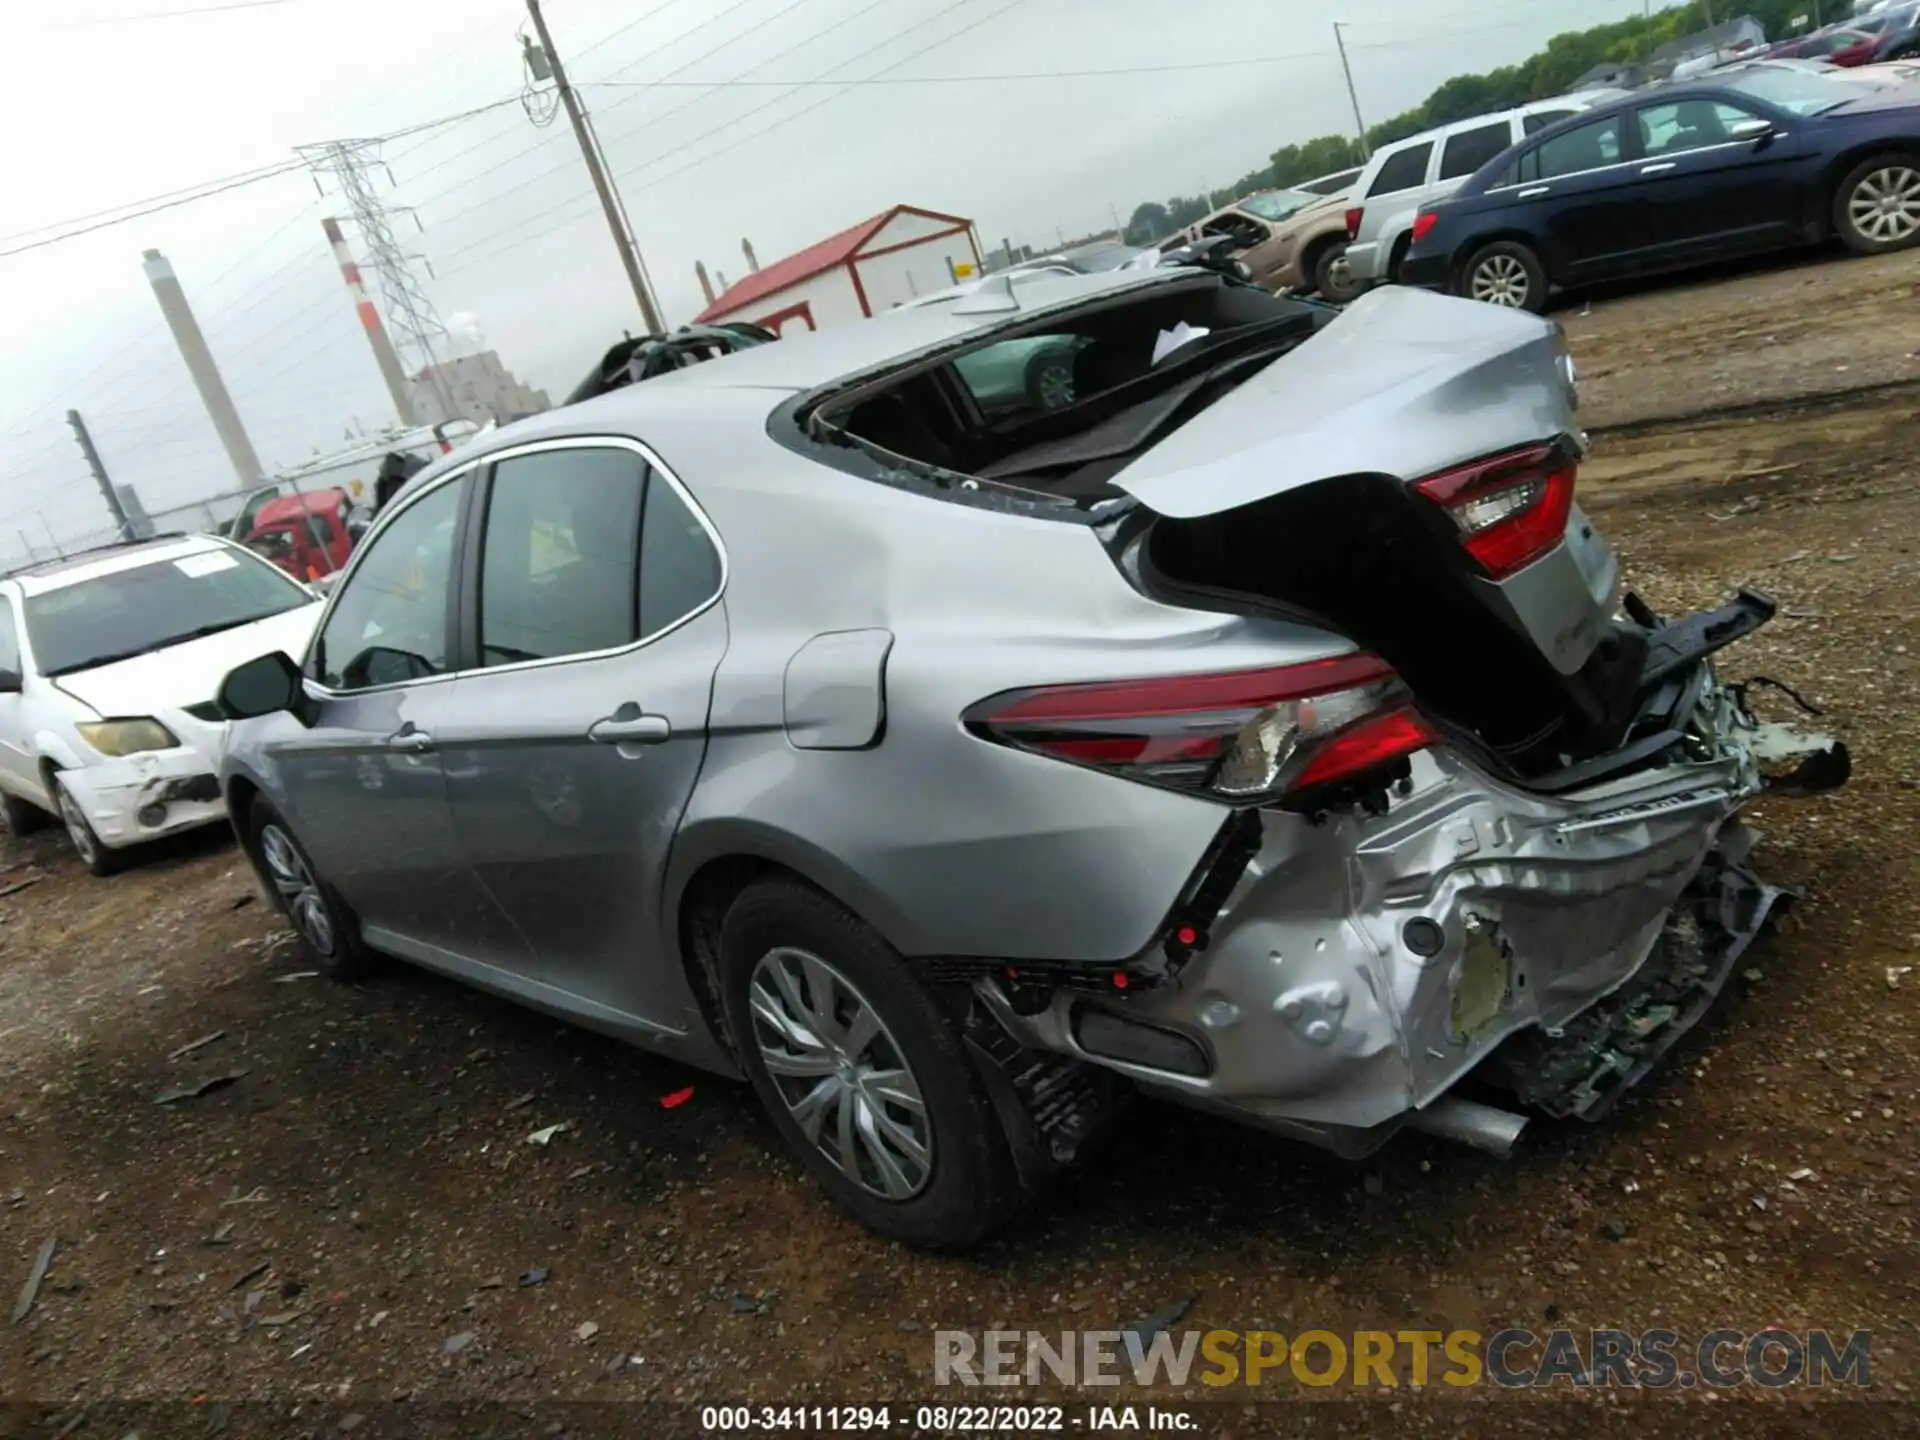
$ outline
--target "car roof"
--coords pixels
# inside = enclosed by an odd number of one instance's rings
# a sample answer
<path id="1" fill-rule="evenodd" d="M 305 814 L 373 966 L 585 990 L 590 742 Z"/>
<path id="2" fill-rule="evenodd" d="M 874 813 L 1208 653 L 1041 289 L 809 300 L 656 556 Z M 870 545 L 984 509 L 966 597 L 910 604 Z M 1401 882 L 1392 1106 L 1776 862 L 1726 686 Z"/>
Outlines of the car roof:
<path id="1" fill-rule="evenodd" d="M 1433 142 L 1460 132 L 1543 111 L 1564 110 L 1571 104 L 1584 113 L 1588 110 L 1599 110 L 1637 93 L 1610 87 L 1595 87 L 1570 95 L 1555 96 L 1432 127 L 1377 148 L 1364 169 L 1369 172 L 1377 169 L 1383 157 L 1415 145 Z"/>
<path id="2" fill-rule="evenodd" d="M 23 594 L 29 596 L 57 590 L 73 584 L 160 561 L 176 560 L 197 554 L 231 548 L 218 538 L 205 535 L 171 535 L 140 541 L 117 543 L 17 570 L 4 577 L 18 583 Z"/>

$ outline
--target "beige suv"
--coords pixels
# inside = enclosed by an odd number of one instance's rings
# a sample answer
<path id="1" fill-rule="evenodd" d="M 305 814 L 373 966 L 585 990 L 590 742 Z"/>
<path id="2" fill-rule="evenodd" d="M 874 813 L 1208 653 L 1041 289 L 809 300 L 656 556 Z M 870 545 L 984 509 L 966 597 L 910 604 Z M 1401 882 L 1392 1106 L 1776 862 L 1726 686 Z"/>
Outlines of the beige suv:
<path id="1" fill-rule="evenodd" d="M 1278 189 L 1256 192 L 1210 214 L 1161 243 L 1163 250 L 1222 235 L 1234 238 L 1234 257 L 1248 266 L 1257 282 L 1276 292 L 1293 289 L 1317 291 L 1327 300 L 1343 303 L 1356 297 L 1361 288 L 1351 278 L 1343 259 L 1348 241 L 1344 210 L 1345 190 L 1324 194 L 1304 190 Z"/>

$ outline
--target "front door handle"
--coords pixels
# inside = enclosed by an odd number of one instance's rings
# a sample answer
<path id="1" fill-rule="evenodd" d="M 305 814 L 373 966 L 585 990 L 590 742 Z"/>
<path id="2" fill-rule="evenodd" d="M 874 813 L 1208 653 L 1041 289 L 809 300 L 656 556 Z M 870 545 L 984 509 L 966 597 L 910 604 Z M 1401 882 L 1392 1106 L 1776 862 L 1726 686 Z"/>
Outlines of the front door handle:
<path id="1" fill-rule="evenodd" d="M 1642 175 L 1648 175 L 1661 173 L 1675 169 L 1677 162 L 1658 162 L 1645 165 L 1638 171 Z"/>
<path id="2" fill-rule="evenodd" d="M 1542 185 L 1522 189 L 1518 193 L 1517 198 L 1521 199 L 1536 198 L 1550 193 L 1550 186 Z"/>
<path id="3" fill-rule="evenodd" d="M 410 722 L 405 728 L 388 738 L 386 744 L 389 749 L 408 754 L 423 755 L 432 753 L 434 748 L 433 736 L 416 728 Z"/>
<path id="4" fill-rule="evenodd" d="M 601 719 L 588 727 L 588 737 L 595 742 L 609 744 L 647 744 L 664 742 L 671 737 L 671 725 L 665 716 L 650 714 L 620 714 Z"/>

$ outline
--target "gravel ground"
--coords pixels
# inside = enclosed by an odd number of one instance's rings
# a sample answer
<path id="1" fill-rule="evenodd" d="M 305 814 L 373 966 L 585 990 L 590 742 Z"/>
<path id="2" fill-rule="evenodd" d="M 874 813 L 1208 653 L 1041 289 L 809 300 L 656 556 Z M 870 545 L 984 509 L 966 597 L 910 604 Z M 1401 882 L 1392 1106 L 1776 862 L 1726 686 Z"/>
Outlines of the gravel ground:
<path id="1" fill-rule="evenodd" d="M 1251 1407 L 1193 1390 L 1201 1433 L 1503 1434 L 1533 1431 L 1898 1434 L 1920 1425 L 1915 1106 L 1920 1090 L 1920 487 L 1915 484 L 1920 333 L 1913 256 L 1758 271 L 1565 310 L 1597 443 L 1581 491 L 1656 609 L 1698 608 L 1749 582 L 1780 600 L 1784 616 L 1735 652 L 1727 668 L 1792 682 L 1853 745 L 1857 778 L 1837 797 L 1757 806 L 1760 871 L 1805 896 L 1678 1058 L 1598 1127 L 1538 1124 L 1510 1163 L 1410 1136 L 1360 1166 L 1189 1114 L 1142 1105 L 1113 1144 L 1002 1238 L 969 1258 L 925 1258 L 875 1240 L 839 1216 L 784 1157 L 746 1092 L 408 970 L 348 989 L 309 976 L 224 837 L 175 843 L 111 882 L 88 878 L 56 835 L 3 842 L 0 906 L 0 1258 L 23 1281 L 47 1238 L 58 1243 L 34 1310 L 6 1334 L 7 1395 L 53 1408 L 49 1433 L 430 1433 L 480 1434 L 500 1420 L 577 1433 L 621 1421 L 640 1435 L 695 1423 L 682 1411 L 544 1408 L 557 1401 L 926 1401 L 935 1328 L 1112 1329 L 1192 1297 L 1179 1329 L 1674 1328 L 1873 1330 L 1871 1399 L 1824 1390 L 1526 1395 L 1439 1387 L 1309 1405 L 1291 1383 Z M 128 1425 L 108 1401 L 180 1401 Z M 171 1088 L 223 1079 L 201 1098 L 156 1103 Z"/>

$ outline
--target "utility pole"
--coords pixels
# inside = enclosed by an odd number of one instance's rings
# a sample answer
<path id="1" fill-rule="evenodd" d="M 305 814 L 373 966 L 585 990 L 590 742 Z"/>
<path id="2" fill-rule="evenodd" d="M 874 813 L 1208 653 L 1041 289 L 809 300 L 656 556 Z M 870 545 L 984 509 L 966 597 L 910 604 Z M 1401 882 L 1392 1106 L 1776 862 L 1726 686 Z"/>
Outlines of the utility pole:
<path id="1" fill-rule="evenodd" d="M 122 540 L 134 539 L 133 531 L 119 497 L 108 476 L 81 415 L 77 410 L 69 409 L 67 418 L 85 459 L 112 516 Z"/>
<path id="2" fill-rule="evenodd" d="M 538 0 L 527 0 L 527 8 L 539 40 L 538 56 L 544 61 L 566 110 L 621 261 L 650 333 L 661 333 L 664 327 L 645 278 L 635 242 L 623 223 L 623 213 L 604 168 L 582 104 L 567 79 L 561 59 L 555 49 Z M 527 60 L 538 78 L 539 66 L 530 48 Z"/>
<path id="3" fill-rule="evenodd" d="M 1337 45 L 1353 112 L 1358 139 L 1364 161 L 1370 159 L 1370 149 L 1347 54 L 1344 45 L 1341 22 L 1333 22 Z"/>
<path id="4" fill-rule="evenodd" d="M 242 486 L 257 486 L 263 478 L 260 463 L 182 288 L 164 254 L 150 248 L 143 253 L 143 268 L 187 368 Z"/>

